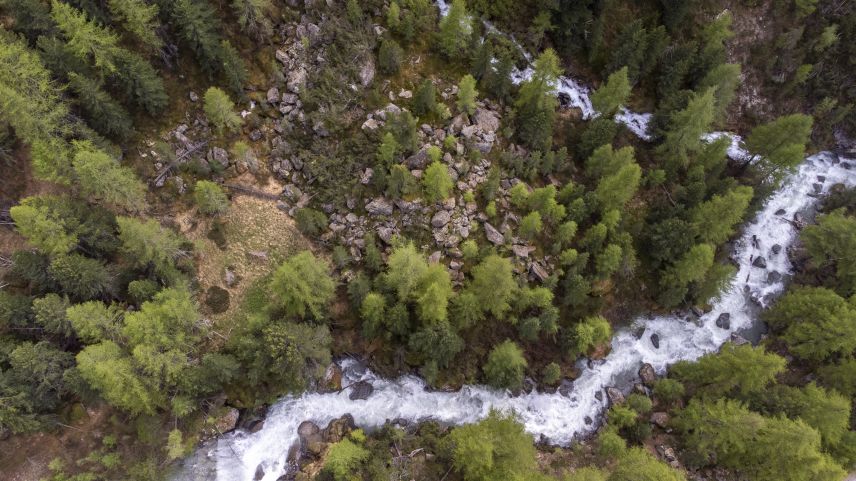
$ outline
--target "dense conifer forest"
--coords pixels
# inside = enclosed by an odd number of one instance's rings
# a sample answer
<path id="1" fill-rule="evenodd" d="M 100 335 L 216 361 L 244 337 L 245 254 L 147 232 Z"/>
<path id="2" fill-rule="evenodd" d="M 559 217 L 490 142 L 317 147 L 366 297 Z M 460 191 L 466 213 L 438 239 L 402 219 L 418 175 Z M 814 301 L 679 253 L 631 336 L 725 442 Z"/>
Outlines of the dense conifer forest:
<path id="1" fill-rule="evenodd" d="M 291 466 L 281 475 L 266 465 L 248 467 L 257 480 L 295 480 L 844 481 L 856 465 L 856 160 L 856 4 L 842 0 L 317 0 L 0 0 L 0 479 L 64 481 L 224 479 L 214 471 L 187 477 L 189 462 L 230 434 L 262 430 L 267 410 L 284 396 L 320 393 L 355 402 L 349 415 L 321 425 L 301 423 L 298 444 L 277 446 Z M 779 220 L 796 238 L 750 260 L 769 284 L 784 283 L 785 291 L 750 299 L 753 329 L 736 330 L 719 349 L 657 369 L 637 362 L 629 382 L 600 391 L 605 409 L 570 443 L 534 437 L 514 411 L 495 409 L 462 425 L 426 418 L 395 420 L 361 429 L 360 402 L 373 395 L 371 384 L 343 379 L 342 359 L 355 360 L 387 380 L 416 375 L 430 392 L 451 392 L 477 385 L 506 398 L 537 392 L 574 398 L 574 381 L 609 357 L 617 334 L 633 332 L 636 318 L 673 316 L 698 324 L 736 280 L 743 230 L 811 155 L 821 151 L 837 171 L 854 173 L 827 187 L 825 174 L 809 181 L 815 205 Z M 653 335 L 651 353 L 676 348 Z M 722 314 L 715 327 L 731 332 L 731 317 Z M 787 273 L 766 268 L 785 261 Z"/>

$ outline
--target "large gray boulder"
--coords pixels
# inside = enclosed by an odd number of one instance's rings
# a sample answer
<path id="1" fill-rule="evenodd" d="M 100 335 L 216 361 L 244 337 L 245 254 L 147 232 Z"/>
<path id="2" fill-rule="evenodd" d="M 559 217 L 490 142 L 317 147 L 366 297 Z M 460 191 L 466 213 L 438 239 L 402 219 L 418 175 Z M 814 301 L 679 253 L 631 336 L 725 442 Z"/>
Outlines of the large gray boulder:
<path id="1" fill-rule="evenodd" d="M 386 198 L 379 197 L 374 199 L 366 205 L 366 210 L 370 215 L 381 216 L 387 216 L 393 214 L 393 204 Z"/>

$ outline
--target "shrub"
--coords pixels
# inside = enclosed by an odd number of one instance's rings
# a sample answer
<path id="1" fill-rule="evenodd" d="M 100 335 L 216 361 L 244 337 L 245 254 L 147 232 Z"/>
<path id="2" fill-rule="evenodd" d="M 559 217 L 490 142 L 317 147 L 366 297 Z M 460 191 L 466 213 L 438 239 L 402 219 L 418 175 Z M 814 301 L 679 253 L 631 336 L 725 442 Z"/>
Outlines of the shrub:
<path id="1" fill-rule="evenodd" d="M 508 340 L 494 347 L 489 355 L 488 360 L 484 368 L 485 375 L 488 384 L 496 388 L 505 388 L 515 390 L 521 388 L 525 370 L 527 366 L 527 362 L 523 355 L 523 351 L 513 342 Z"/>
<path id="2" fill-rule="evenodd" d="M 229 208 L 229 200 L 222 188 L 214 182 L 199 180 L 194 187 L 194 199 L 200 211 L 205 214 L 211 215 L 224 213 Z"/>
<path id="3" fill-rule="evenodd" d="M 323 212 L 310 208 L 303 208 L 296 211 L 295 216 L 298 228 L 303 234 L 310 236 L 315 236 L 319 235 L 327 228 L 328 222 L 328 218 Z"/>

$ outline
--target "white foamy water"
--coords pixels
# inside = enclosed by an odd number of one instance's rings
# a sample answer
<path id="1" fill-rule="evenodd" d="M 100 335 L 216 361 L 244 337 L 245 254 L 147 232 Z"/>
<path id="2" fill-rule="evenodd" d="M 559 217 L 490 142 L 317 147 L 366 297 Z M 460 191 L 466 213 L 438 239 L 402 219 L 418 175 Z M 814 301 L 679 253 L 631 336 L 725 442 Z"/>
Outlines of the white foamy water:
<path id="1" fill-rule="evenodd" d="M 288 449 L 297 442 L 297 426 L 308 419 L 321 426 L 349 412 L 359 427 L 371 429 L 395 419 L 414 421 L 433 420 L 456 425 L 475 422 L 485 417 L 492 408 L 513 411 L 529 433 L 557 445 L 568 445 L 576 437 L 594 431 L 601 413 L 608 407 L 604 390 L 607 386 L 617 386 L 625 390 L 631 386 L 642 363 L 650 363 L 659 372 L 679 360 L 694 360 L 706 353 L 715 351 L 736 331 L 751 327 L 754 313 L 783 291 L 791 266 L 786 253 L 798 234 L 790 221 L 795 214 L 809 208 L 834 184 L 856 185 L 856 163 L 848 160 L 841 162 L 834 154 L 822 153 L 808 158 L 769 200 L 766 205 L 745 228 L 735 247 L 734 258 L 740 269 L 709 313 L 694 321 L 676 315 L 637 319 L 632 326 L 617 332 L 612 341 L 612 350 L 606 358 L 588 365 L 580 362 L 581 373 L 569 390 L 531 393 L 516 396 L 482 386 L 466 386 L 455 393 L 427 391 L 423 380 L 408 375 L 392 381 L 380 378 L 351 360 L 341 361 L 345 374 L 344 386 L 358 380 L 369 380 L 375 389 L 369 399 L 350 401 L 347 390 L 337 393 L 312 393 L 285 397 L 271 408 L 262 429 L 255 433 L 237 432 L 226 435 L 195 460 L 196 466 L 186 466 L 177 480 L 214 479 L 221 481 L 252 481 L 257 473 L 264 472 L 263 481 L 274 481 L 286 471 Z M 730 314 L 730 329 L 716 327 L 716 320 L 722 312 Z M 766 268 L 753 267 L 753 263 L 759 255 L 766 259 Z M 659 348 L 655 348 L 650 339 L 655 333 L 659 338 Z M 203 470 L 198 464 L 212 464 Z M 774 253 L 774 245 L 780 246 L 778 253 Z M 773 271 L 781 275 L 770 279 Z"/>
<path id="2" fill-rule="evenodd" d="M 287 471 L 287 452 L 298 441 L 297 428 L 302 421 L 312 421 L 321 426 L 345 414 L 351 414 L 360 428 L 372 429 L 397 418 L 412 421 L 434 420 L 455 425 L 477 422 L 494 409 L 513 411 L 529 433 L 556 445 L 567 446 L 576 437 L 593 432 L 607 404 L 604 388 L 615 385 L 626 392 L 636 379 L 639 366 L 648 362 L 661 374 L 669 365 L 682 360 L 692 360 L 718 349 L 733 333 L 753 326 L 755 313 L 783 291 L 792 268 L 786 253 L 798 234 L 791 221 L 795 214 L 810 208 L 834 184 L 856 185 L 856 163 L 825 152 L 807 158 L 768 200 L 764 208 L 747 224 L 735 246 L 733 258 L 740 269 L 709 311 L 699 319 L 670 316 L 640 318 L 614 335 L 610 353 L 602 360 L 591 363 L 579 362 L 580 374 L 569 389 L 515 395 L 481 386 L 466 386 L 454 393 L 427 391 L 424 381 L 415 376 L 404 376 L 394 380 L 381 379 L 351 359 L 341 361 L 345 376 L 343 386 L 359 380 L 369 381 L 375 390 L 367 400 L 350 401 L 347 390 L 337 393 L 307 393 L 283 398 L 270 409 L 262 429 L 254 433 L 238 431 L 223 436 L 188 459 L 174 481 L 250 481 L 260 475 L 262 481 L 274 481 Z M 585 119 L 598 114 L 591 106 L 588 88 L 568 77 L 562 77 L 555 89 L 568 96 L 570 105 L 580 109 Z M 652 115 L 623 109 L 614 117 L 642 139 L 650 139 L 647 126 Z M 741 148 L 739 136 L 722 131 L 705 135 L 707 142 L 727 135 L 733 140 L 727 155 L 737 160 L 748 159 L 749 154 Z M 717 328 L 716 319 L 725 312 L 731 316 L 729 329 Z M 532 76 L 529 68 L 514 73 L 514 82 L 521 82 Z M 766 268 L 760 268 L 753 265 L 759 256 L 764 257 Z M 437 3 L 444 16 L 448 11 L 445 1 Z M 653 347 L 652 335 L 659 337 L 659 348 Z"/>

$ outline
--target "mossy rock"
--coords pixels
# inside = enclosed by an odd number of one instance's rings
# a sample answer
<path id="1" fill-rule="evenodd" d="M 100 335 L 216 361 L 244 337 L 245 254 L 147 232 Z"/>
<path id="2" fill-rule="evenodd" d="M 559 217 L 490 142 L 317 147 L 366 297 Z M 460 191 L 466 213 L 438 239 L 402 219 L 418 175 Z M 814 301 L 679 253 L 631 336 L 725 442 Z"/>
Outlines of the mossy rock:
<path id="1" fill-rule="evenodd" d="M 214 314 L 225 312 L 230 307 L 230 295 L 228 291 L 218 286 L 210 286 L 206 292 L 205 304 Z"/>

